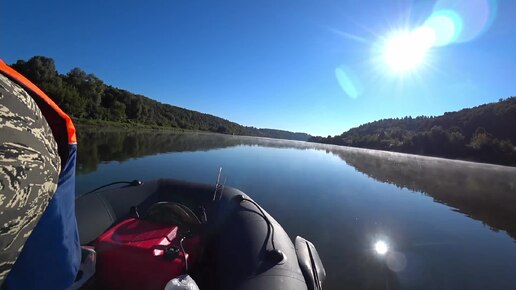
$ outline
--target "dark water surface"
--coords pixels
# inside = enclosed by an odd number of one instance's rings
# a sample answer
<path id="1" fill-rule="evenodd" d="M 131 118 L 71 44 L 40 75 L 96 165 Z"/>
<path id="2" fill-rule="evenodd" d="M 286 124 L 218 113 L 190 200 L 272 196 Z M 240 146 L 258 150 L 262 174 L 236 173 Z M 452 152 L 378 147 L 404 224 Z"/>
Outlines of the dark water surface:
<path id="1" fill-rule="evenodd" d="M 113 181 L 140 179 L 173 178 L 214 184 L 220 166 L 227 178 L 227 185 L 241 189 L 257 201 L 280 222 L 293 239 L 298 234 L 312 241 L 318 249 L 328 275 L 324 289 L 516 289 L 516 168 L 486 165 L 384 152 L 298 142 L 208 134 L 184 134 L 140 132 L 93 132 L 79 131 L 79 144 L 77 188 L 79 193 Z M 384 255 L 379 254 L 375 246 L 381 240 L 389 248 Z"/>

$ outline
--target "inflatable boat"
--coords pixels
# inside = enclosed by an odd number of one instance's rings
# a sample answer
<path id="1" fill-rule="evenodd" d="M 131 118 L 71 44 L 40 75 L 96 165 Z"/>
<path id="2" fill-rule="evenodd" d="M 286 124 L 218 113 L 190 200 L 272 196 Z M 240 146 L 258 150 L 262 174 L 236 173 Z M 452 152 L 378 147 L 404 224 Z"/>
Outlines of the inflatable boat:
<path id="1" fill-rule="evenodd" d="M 128 290 L 133 289 L 165 289 L 173 278 L 188 276 L 195 281 L 199 289 L 254 289 L 321 289 L 326 274 L 320 258 L 314 245 L 303 237 L 296 237 L 294 244 L 279 223 L 253 200 L 240 190 L 219 184 L 209 185 L 166 179 L 145 182 L 133 181 L 116 188 L 100 189 L 78 197 L 76 201 L 76 215 L 81 243 L 88 252 L 93 254 L 94 274 L 80 289 Z"/>

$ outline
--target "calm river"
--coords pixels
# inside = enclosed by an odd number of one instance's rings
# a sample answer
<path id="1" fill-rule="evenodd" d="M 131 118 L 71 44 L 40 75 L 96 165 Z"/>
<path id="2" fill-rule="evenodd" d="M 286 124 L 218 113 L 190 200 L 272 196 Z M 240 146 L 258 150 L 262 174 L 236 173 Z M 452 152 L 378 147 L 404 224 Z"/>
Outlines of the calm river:
<path id="1" fill-rule="evenodd" d="M 262 205 L 282 225 L 292 238 L 299 234 L 315 244 L 326 268 L 327 276 L 324 289 L 516 289 L 516 168 L 420 157 L 410 155 L 298 142 L 211 134 L 189 133 L 182 134 L 147 132 L 88 132 L 79 130 L 79 147 L 77 173 L 77 192 L 81 193 L 113 181 L 140 179 L 173 178 L 214 184 L 220 166 L 227 180 L 226 185 L 241 189 Z"/>

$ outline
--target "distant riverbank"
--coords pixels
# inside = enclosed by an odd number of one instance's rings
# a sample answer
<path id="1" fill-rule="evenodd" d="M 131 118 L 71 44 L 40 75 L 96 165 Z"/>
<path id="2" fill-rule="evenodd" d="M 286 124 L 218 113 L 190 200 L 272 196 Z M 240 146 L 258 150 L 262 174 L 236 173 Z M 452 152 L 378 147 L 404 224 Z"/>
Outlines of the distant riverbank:
<path id="1" fill-rule="evenodd" d="M 309 141 L 313 142 L 398 152 L 413 154 L 504 165 L 516 166 L 516 105 L 516 97 L 506 98 L 496 102 L 454 112 L 449 112 L 440 116 L 430 117 L 425 116 L 385 119 L 365 124 L 349 130 L 340 135 L 324 137 L 312 137 Z"/>

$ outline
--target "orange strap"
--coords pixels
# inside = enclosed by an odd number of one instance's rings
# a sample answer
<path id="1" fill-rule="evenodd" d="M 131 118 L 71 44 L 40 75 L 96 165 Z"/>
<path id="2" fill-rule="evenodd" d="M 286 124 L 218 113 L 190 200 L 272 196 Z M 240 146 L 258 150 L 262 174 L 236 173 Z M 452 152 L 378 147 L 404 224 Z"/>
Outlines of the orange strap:
<path id="1" fill-rule="evenodd" d="M 29 80 L 6 64 L 0 58 L 0 71 L 7 75 L 35 93 L 39 97 L 43 100 L 52 108 L 57 112 L 60 117 L 64 119 L 66 124 L 68 136 L 68 143 L 73 144 L 77 143 L 76 135 L 76 131 L 73 123 L 70 117 L 59 108 L 57 104 L 40 89 L 34 84 Z"/>

